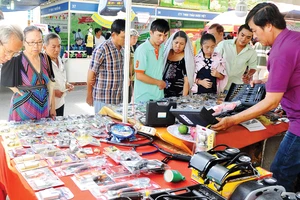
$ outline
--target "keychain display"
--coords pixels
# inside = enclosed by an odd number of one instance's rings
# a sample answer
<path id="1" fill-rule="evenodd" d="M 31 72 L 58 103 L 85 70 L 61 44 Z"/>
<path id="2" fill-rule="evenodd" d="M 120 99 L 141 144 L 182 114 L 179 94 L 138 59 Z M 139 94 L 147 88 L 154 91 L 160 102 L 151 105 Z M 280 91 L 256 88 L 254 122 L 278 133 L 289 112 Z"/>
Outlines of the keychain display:
<path id="1" fill-rule="evenodd" d="M 56 188 L 51 188 L 40 191 L 35 193 L 38 200 L 46 200 L 51 199 L 64 200 L 68 200 L 74 198 L 74 194 L 71 192 L 69 188 L 65 187 L 60 187 Z"/>
<path id="2" fill-rule="evenodd" d="M 52 187 L 64 185 L 64 183 L 55 175 L 54 175 L 52 171 L 47 168 L 40 168 L 42 169 L 30 170 L 32 171 L 23 172 L 21 173 L 31 187 L 34 191 L 40 190 Z"/>
<path id="3" fill-rule="evenodd" d="M 97 168 L 90 168 L 75 174 L 75 175 L 71 177 L 71 178 L 78 187 L 82 190 L 87 190 L 91 188 L 104 186 L 106 185 L 110 185 L 115 183 L 115 181 L 108 176 L 105 172 L 104 170 L 100 170 L 100 169 L 96 167 Z"/>
<path id="4" fill-rule="evenodd" d="M 139 174 L 141 173 L 145 174 L 158 173 L 164 173 L 166 169 L 170 169 L 170 167 L 166 164 L 158 160 L 154 160 L 142 159 L 141 160 L 129 161 L 121 161 L 120 163 L 125 167 L 133 174 Z"/>
<path id="5" fill-rule="evenodd" d="M 90 168 L 96 167 L 104 169 L 107 167 L 112 166 L 112 164 L 111 163 L 107 161 L 106 156 L 96 156 L 94 157 L 90 157 L 84 160 L 78 161 L 80 162 L 70 164 L 62 165 L 57 167 L 53 167 L 52 169 L 55 173 L 58 177 L 72 175 L 78 173 Z"/>
<path id="6" fill-rule="evenodd" d="M 28 136 L 26 137 L 22 137 L 20 140 L 21 145 L 24 147 L 30 147 L 32 145 L 38 144 L 42 144 L 42 140 L 39 138 Z"/>
<path id="7" fill-rule="evenodd" d="M 111 178 L 115 180 L 116 179 L 127 177 L 129 177 L 133 175 L 130 171 L 123 166 L 122 165 L 119 165 L 115 166 L 107 167 L 105 170 L 106 174 L 111 177 Z"/>
<path id="8" fill-rule="evenodd" d="M 49 166 L 53 167 L 54 166 L 58 166 L 64 164 L 73 163 L 77 161 L 78 161 L 78 159 L 75 155 L 71 154 L 63 154 L 61 155 L 60 155 L 52 157 L 47 158 L 47 163 L 48 161 Z"/>
<path id="9" fill-rule="evenodd" d="M 21 147 L 17 148 L 14 148 L 10 150 L 8 150 L 8 154 L 11 159 L 25 155 L 27 155 L 34 154 L 33 150 L 30 148 L 26 148 Z"/>
<path id="10" fill-rule="evenodd" d="M 123 194 L 130 192 L 133 192 L 156 190 L 160 188 L 160 186 L 153 181 L 146 177 L 140 177 L 142 178 L 130 179 L 126 180 L 113 184 L 105 186 L 99 187 L 90 188 L 90 191 L 96 199 L 111 199 L 116 198 Z"/>
<path id="11" fill-rule="evenodd" d="M 40 153 L 45 151 L 54 150 L 57 148 L 53 145 L 51 144 L 34 144 L 32 145 L 31 146 L 32 150 L 36 153 Z"/>
<path id="12" fill-rule="evenodd" d="M 20 172 L 32 170 L 46 167 L 48 166 L 47 162 L 44 160 L 32 160 L 30 161 L 25 161 L 21 163 L 15 165 L 16 169 Z"/>
<path id="13" fill-rule="evenodd" d="M 42 159 L 42 157 L 38 154 L 25 154 L 27 155 L 23 155 L 19 157 L 14 158 L 13 160 L 15 164 L 19 164 L 24 162 L 27 161 L 37 161 Z"/>
<path id="14" fill-rule="evenodd" d="M 122 151 L 118 149 L 119 148 L 113 146 L 109 146 L 104 148 L 104 153 L 108 156 L 118 164 L 123 161 L 137 161 L 142 159 L 136 151 Z"/>

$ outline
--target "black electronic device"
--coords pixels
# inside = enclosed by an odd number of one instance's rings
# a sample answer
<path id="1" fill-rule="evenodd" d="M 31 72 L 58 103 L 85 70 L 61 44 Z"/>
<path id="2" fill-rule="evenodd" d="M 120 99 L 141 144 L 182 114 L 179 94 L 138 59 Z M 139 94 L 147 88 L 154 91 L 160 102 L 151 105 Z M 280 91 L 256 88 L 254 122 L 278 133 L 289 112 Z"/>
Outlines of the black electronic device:
<path id="1" fill-rule="evenodd" d="M 219 121 L 211 114 L 215 111 L 211 110 L 208 110 L 204 107 L 203 106 L 200 110 L 196 109 L 170 109 L 170 111 L 181 123 L 189 126 L 193 126 L 200 125 L 206 127 L 209 125 L 212 125 L 217 123 Z"/>
<path id="2" fill-rule="evenodd" d="M 260 101 L 264 98 L 266 93 L 265 84 L 255 84 L 252 88 L 250 84 L 238 84 L 232 83 L 225 98 L 225 102 L 241 101 L 242 105 L 247 106 L 249 107 L 254 105 Z"/>
<path id="3" fill-rule="evenodd" d="M 175 123 L 175 117 L 169 112 L 171 108 L 175 108 L 177 107 L 177 103 L 176 102 L 171 100 L 161 101 L 155 101 L 151 100 L 147 102 L 146 109 L 146 119 L 143 125 L 155 127 L 167 126 L 171 125 Z"/>
<path id="4" fill-rule="evenodd" d="M 167 191 L 158 193 L 150 194 L 149 198 L 152 200 L 163 200 L 180 199 L 181 196 L 184 199 L 188 198 L 189 199 L 193 199 L 192 197 L 196 197 L 194 199 L 213 200 L 225 200 L 225 198 L 220 195 L 202 184 L 199 184 L 195 185 L 189 186 L 185 188 L 181 188 Z"/>
<path id="5" fill-rule="evenodd" d="M 126 12 L 125 3 L 124 5 L 124 0 L 106 0 L 106 6 L 101 10 L 97 11 L 99 12 L 99 15 L 108 16 L 117 16 L 117 15 L 119 11 Z M 104 1 L 105 1 L 105 0 L 101 0 Z"/>
<path id="6" fill-rule="evenodd" d="M 285 191 L 284 187 L 276 184 L 276 178 L 274 183 L 274 178 L 267 178 L 265 179 L 256 181 L 254 180 L 248 181 L 240 184 L 235 190 L 232 194 L 229 200 L 241 200 L 241 199 L 245 200 L 264 199 L 264 200 L 271 199 L 282 199 L 281 195 L 285 193 Z M 272 184 L 269 184 L 271 180 Z"/>

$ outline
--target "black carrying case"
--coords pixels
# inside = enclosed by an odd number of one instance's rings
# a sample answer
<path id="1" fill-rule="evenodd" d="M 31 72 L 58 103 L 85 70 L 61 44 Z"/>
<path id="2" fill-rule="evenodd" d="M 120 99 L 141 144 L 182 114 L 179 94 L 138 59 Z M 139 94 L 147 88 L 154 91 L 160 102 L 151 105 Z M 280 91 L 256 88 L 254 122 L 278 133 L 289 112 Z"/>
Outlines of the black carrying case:
<path id="1" fill-rule="evenodd" d="M 169 112 L 171 108 L 175 108 L 177 107 L 177 103 L 171 100 L 161 101 L 155 101 L 151 100 L 147 102 L 146 109 L 146 114 L 145 125 L 155 127 L 159 127 L 173 125 L 175 122 L 175 117 Z"/>
<path id="2" fill-rule="evenodd" d="M 250 84 L 238 84 L 232 83 L 225 98 L 225 102 L 229 102 L 240 101 L 243 106 L 249 107 L 254 105 L 263 99 L 265 99 L 264 98 L 266 94 L 265 84 L 255 84 L 252 88 Z"/>

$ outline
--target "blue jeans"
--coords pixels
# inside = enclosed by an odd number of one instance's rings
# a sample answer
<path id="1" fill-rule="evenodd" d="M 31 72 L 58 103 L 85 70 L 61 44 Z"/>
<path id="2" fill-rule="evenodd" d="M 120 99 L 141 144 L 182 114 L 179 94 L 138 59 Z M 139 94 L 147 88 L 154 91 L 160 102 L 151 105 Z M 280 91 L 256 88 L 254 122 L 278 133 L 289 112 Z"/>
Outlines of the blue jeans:
<path id="1" fill-rule="evenodd" d="M 300 137 L 293 134 L 291 132 L 287 131 L 283 139 L 280 144 L 279 148 L 276 154 L 273 162 L 270 169 L 273 173 L 273 177 L 277 179 L 279 185 L 281 185 L 285 187 L 286 191 L 290 192 L 294 192 L 294 185 L 296 180 L 300 173 Z"/>
<path id="2" fill-rule="evenodd" d="M 102 107 L 106 106 L 106 104 L 100 101 L 98 101 L 94 100 L 93 102 L 95 114 L 99 113 L 99 112 L 102 108 Z"/>

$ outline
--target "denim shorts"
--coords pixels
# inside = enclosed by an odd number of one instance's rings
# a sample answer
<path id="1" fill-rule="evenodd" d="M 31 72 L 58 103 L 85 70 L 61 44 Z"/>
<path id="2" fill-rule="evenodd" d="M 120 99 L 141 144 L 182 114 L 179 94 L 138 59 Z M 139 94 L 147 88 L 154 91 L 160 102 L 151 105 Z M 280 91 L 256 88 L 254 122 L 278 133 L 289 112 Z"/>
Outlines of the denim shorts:
<path id="1" fill-rule="evenodd" d="M 277 179 L 277 184 L 285 187 L 286 191 L 291 192 L 295 192 L 294 189 L 294 185 L 298 175 L 299 178 L 300 172 L 300 137 L 288 131 L 287 131 L 283 139 L 280 144 L 279 148 L 276 154 L 273 162 L 270 169 L 273 174 L 273 177 Z"/>
<path id="2" fill-rule="evenodd" d="M 102 108 L 102 107 L 106 106 L 106 104 L 100 101 L 98 101 L 94 100 L 93 102 L 95 114 L 99 113 L 99 112 Z"/>

